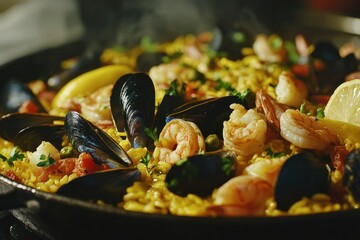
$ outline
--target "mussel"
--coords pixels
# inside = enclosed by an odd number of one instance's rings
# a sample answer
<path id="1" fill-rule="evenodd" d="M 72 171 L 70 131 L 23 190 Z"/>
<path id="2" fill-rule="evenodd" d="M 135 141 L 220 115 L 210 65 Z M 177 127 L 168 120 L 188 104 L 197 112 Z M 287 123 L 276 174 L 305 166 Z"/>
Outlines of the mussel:
<path id="1" fill-rule="evenodd" d="M 219 187 L 231 178 L 235 176 L 236 164 L 236 154 L 230 151 L 219 151 L 210 153 L 195 155 L 181 160 L 175 163 L 167 174 L 165 180 L 166 185 L 169 190 L 177 195 L 184 196 L 191 193 L 202 197 L 209 196 L 213 191 L 215 189 Z"/>
<path id="2" fill-rule="evenodd" d="M 111 169 L 97 172 L 80 177 L 73 180 L 59 188 L 56 194 L 60 194 L 66 196 L 89 201 L 96 201 L 100 200 L 106 203 L 114 204 L 115 205 L 122 201 L 122 199 L 126 192 L 127 187 L 131 186 L 134 182 L 140 180 L 141 176 L 140 171 L 136 168 L 118 168 L 116 169 Z"/>
<path id="3" fill-rule="evenodd" d="M 117 131 L 126 131 L 129 139 L 134 148 L 145 147 L 148 142 L 148 137 L 145 132 L 146 127 L 147 128 L 151 129 L 154 116 L 155 108 L 155 91 L 153 83 L 149 76 L 144 73 L 125 74 L 115 83 L 110 100 L 112 115 Z"/>
<path id="4" fill-rule="evenodd" d="M 52 143 L 55 147 L 60 148 L 65 134 L 65 130 L 63 126 L 64 117 L 38 113 L 11 113 L 4 116 L 0 119 L 0 137 L 13 143 L 18 146 L 23 150 L 28 151 L 34 151 L 39 146 L 42 141 L 47 141 Z"/>
<path id="5" fill-rule="evenodd" d="M 314 47 L 314 51 L 310 55 L 308 59 L 308 63 L 310 72 L 310 89 L 315 93 L 328 94 L 332 94 L 336 87 L 342 83 L 345 79 L 345 76 L 357 70 L 359 66 L 358 61 L 353 53 L 350 54 L 344 57 L 340 56 L 338 48 L 333 44 L 329 42 L 325 41 L 318 41 Z M 319 64 L 320 61 L 323 64 Z"/>
<path id="6" fill-rule="evenodd" d="M 45 109 L 38 99 L 25 83 L 14 79 L 8 81 L 1 87 L 0 96 L 0 116 L 10 113 L 18 112 L 19 108 L 23 103 L 27 101 L 31 101 L 37 108 L 37 112 L 46 113 Z"/>
<path id="7" fill-rule="evenodd" d="M 343 184 L 351 193 L 356 201 L 360 201 L 360 149 L 356 149 L 358 150 L 354 150 L 347 155 L 345 159 L 344 166 L 344 171 Z"/>
<path id="8" fill-rule="evenodd" d="M 313 152 L 308 151 L 304 151 L 290 157 L 283 165 L 278 176 L 275 187 L 274 198 L 277 203 L 277 208 L 281 210 L 287 211 L 291 205 L 298 201 L 303 197 L 310 197 L 316 193 L 328 193 L 330 185 L 330 167 L 326 162 L 322 162 Z"/>
<path id="9" fill-rule="evenodd" d="M 71 68 L 67 69 L 56 75 L 54 75 L 48 79 L 47 83 L 49 87 L 49 89 L 56 91 L 60 90 L 65 84 L 74 78 L 85 72 L 92 70 L 101 66 L 101 62 L 100 57 L 104 49 L 96 45 L 94 45 L 89 48 L 77 61 Z"/>
<path id="10" fill-rule="evenodd" d="M 238 103 L 244 105 L 248 110 L 248 105 L 246 101 L 243 100 L 236 96 L 225 96 L 227 97 L 214 98 L 202 100 L 193 101 L 182 105 L 172 111 L 167 115 L 166 120 L 168 122 L 173 119 L 178 118 L 188 121 L 194 122 L 198 126 L 202 133 L 204 137 L 208 136 L 210 134 L 217 134 L 221 139 L 222 137 L 223 122 L 229 119 L 232 109 L 229 108 L 230 104 L 234 103 Z"/>
<path id="11" fill-rule="evenodd" d="M 71 111 L 66 114 L 65 120 L 65 130 L 68 137 L 72 145 L 76 148 L 78 152 L 87 152 L 91 155 L 95 162 L 99 164 L 104 163 L 111 168 L 125 167 L 130 166 L 132 162 L 131 158 L 127 155 L 126 151 L 109 136 L 102 130 L 81 116 L 78 112 Z"/>

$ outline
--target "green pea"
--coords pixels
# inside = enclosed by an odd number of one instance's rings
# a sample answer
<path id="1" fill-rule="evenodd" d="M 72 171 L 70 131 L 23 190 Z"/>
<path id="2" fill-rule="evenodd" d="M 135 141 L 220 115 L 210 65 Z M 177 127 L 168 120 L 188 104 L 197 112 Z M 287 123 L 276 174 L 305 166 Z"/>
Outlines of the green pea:
<path id="1" fill-rule="evenodd" d="M 207 136 L 205 140 L 206 148 L 207 151 L 213 151 L 219 149 L 220 145 L 220 141 L 218 136 L 215 134 L 211 134 Z"/>
<path id="2" fill-rule="evenodd" d="M 72 157 L 73 155 L 73 147 L 71 146 L 65 146 L 67 147 L 63 147 L 60 151 L 60 154 L 61 158 L 65 158 Z"/>

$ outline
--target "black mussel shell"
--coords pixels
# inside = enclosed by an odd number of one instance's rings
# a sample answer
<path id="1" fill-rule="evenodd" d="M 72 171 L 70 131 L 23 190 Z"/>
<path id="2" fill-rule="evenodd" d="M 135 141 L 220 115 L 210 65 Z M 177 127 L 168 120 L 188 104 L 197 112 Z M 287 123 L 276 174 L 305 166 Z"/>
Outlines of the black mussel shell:
<path id="1" fill-rule="evenodd" d="M 141 177 L 140 171 L 136 168 L 120 168 L 118 169 L 111 169 L 97 172 L 80 177 L 73 180 L 59 188 L 57 194 L 88 201 L 96 201 L 100 200 L 106 203 L 114 204 L 115 205 L 122 201 L 123 197 L 126 193 L 126 189 L 132 185 L 135 181 L 139 181 Z"/>
<path id="2" fill-rule="evenodd" d="M 74 78 L 84 73 L 94 69 L 100 67 L 101 65 L 100 57 L 104 49 L 97 46 L 91 46 L 91 48 L 84 53 L 77 61 L 72 67 L 58 74 L 53 76 L 48 79 L 47 83 L 50 89 L 56 91 L 60 90 L 65 84 Z"/>
<path id="3" fill-rule="evenodd" d="M 290 157 L 283 165 L 279 173 L 275 187 L 274 198 L 277 203 L 277 208 L 284 211 L 287 211 L 291 205 L 298 201 L 303 197 L 310 197 L 316 193 L 326 193 L 329 191 L 330 181 L 330 168 L 328 164 L 322 163 L 318 157 L 313 153 L 309 151 L 305 151 Z"/>
<path id="4" fill-rule="evenodd" d="M 122 131 L 125 130 L 133 148 L 144 147 L 148 144 L 148 137 L 145 132 L 145 128 L 151 128 L 153 121 L 155 109 L 155 91 L 153 83 L 149 76 L 144 73 L 136 73 L 132 74 L 127 74 L 123 76 L 115 83 L 110 100 L 112 115 L 115 125 L 118 131 Z"/>
<path id="5" fill-rule="evenodd" d="M 3 116 L 0 120 L 0 137 L 6 140 L 13 142 L 20 131 L 26 128 L 33 126 L 45 124 L 52 124 L 56 121 L 63 121 L 65 117 L 51 115 L 42 113 L 11 113 Z"/>
<path id="6" fill-rule="evenodd" d="M 182 105 L 186 102 L 184 97 L 183 90 L 178 84 L 177 80 L 175 80 L 170 84 L 170 88 L 168 88 L 160 104 L 158 105 L 155 117 L 154 118 L 153 125 L 153 129 L 155 129 L 156 128 L 158 133 L 160 133 L 166 123 L 166 116 L 174 109 Z"/>
<path id="7" fill-rule="evenodd" d="M 179 118 L 188 121 L 194 122 L 198 126 L 202 133 L 204 137 L 208 136 L 210 134 L 217 134 L 221 139 L 222 137 L 223 122 L 229 119 L 229 117 L 232 111 L 229 107 L 232 103 L 238 103 L 243 105 L 247 108 L 247 103 L 236 96 L 227 96 L 225 97 L 208 99 L 195 101 L 184 104 L 170 112 L 166 118 L 166 123 L 174 119 Z"/>
<path id="8" fill-rule="evenodd" d="M 354 54 L 350 54 L 343 58 L 340 55 L 338 49 L 335 45 L 330 42 L 322 41 L 315 44 L 314 51 L 310 55 L 308 61 L 309 68 L 310 72 L 310 89 L 313 93 L 322 94 L 332 94 L 335 89 L 339 85 L 345 80 L 345 76 L 357 70 L 359 65 L 359 64 Z M 324 65 L 324 67 L 318 70 L 316 66 L 316 61 L 320 60 Z"/>
<path id="9" fill-rule="evenodd" d="M 107 164 L 110 168 L 114 168 L 126 166 L 126 167 L 132 164 L 132 161 L 124 149 L 102 130 L 91 123 L 85 119 L 78 113 L 74 111 L 69 111 L 65 118 L 65 130 L 68 137 L 71 143 L 74 147 L 79 153 L 86 152 L 90 154 L 96 163 L 100 164 L 103 163 Z"/>
<path id="10" fill-rule="evenodd" d="M 53 145 L 58 149 L 62 147 L 63 138 L 65 135 L 65 129 L 63 125 L 42 124 L 42 125 L 31 126 L 23 129 L 17 134 L 13 142 L 17 146 L 19 146 L 22 150 L 27 151 L 35 151 L 37 147 L 41 144 L 42 141 L 46 141 L 51 143 Z"/>
<path id="11" fill-rule="evenodd" d="M 202 155 L 195 155 L 179 161 L 173 165 L 168 173 L 167 173 L 165 181 L 167 188 L 174 193 L 181 196 L 185 196 L 188 194 L 195 194 L 202 197 L 208 196 L 212 194 L 213 190 L 219 187 L 231 178 L 235 176 L 236 164 L 236 156 L 233 152 L 227 151 L 221 151 L 219 152 L 209 153 Z"/>
<path id="12" fill-rule="evenodd" d="M 38 99 L 25 83 L 17 80 L 10 80 L 5 83 L 1 88 L 0 95 L 0 116 L 10 113 L 18 112 L 19 107 L 25 102 L 30 100 L 36 105 L 38 112 L 45 113 L 47 112 Z"/>
<path id="13" fill-rule="evenodd" d="M 360 201 L 360 149 L 358 149 L 351 152 L 346 156 L 344 166 L 344 170 L 343 185 L 351 192 L 353 196 L 356 201 Z"/>
<path id="14" fill-rule="evenodd" d="M 167 56 L 165 53 L 161 52 L 144 52 L 137 57 L 136 64 L 137 71 L 142 72 L 149 72 L 150 69 L 154 66 L 156 66 L 162 63 L 163 63 L 163 58 Z"/>

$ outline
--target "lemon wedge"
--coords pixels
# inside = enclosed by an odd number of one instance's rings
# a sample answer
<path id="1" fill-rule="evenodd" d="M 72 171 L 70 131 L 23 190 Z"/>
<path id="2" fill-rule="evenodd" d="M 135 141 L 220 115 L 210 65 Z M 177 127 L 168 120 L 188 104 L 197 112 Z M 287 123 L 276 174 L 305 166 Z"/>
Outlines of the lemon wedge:
<path id="1" fill-rule="evenodd" d="M 325 117 L 331 119 L 349 123 L 360 126 L 360 79 L 356 79 L 343 83 L 337 87 L 328 102 L 324 109 Z"/>
<path id="2" fill-rule="evenodd" d="M 356 142 L 360 142 L 360 79 L 356 79 L 351 81 L 345 82 L 338 86 L 335 90 L 324 109 L 325 117 L 319 120 L 318 123 L 344 139 L 347 138 L 351 140 Z"/>
<path id="3" fill-rule="evenodd" d="M 93 92 L 99 88 L 110 84 L 114 84 L 117 79 L 123 75 L 133 72 L 133 70 L 131 67 L 124 65 L 108 65 L 87 72 L 82 74 L 68 82 L 65 86 L 60 89 L 60 90 L 55 96 L 52 102 L 52 107 L 60 107 L 63 102 L 68 99 L 78 96 L 85 96 Z"/>
<path id="4" fill-rule="evenodd" d="M 331 132 L 339 136 L 344 139 L 349 139 L 354 142 L 360 142 L 360 126 L 345 122 L 326 118 L 322 118 L 324 119 L 319 119 L 318 124 L 323 127 L 327 128 Z"/>

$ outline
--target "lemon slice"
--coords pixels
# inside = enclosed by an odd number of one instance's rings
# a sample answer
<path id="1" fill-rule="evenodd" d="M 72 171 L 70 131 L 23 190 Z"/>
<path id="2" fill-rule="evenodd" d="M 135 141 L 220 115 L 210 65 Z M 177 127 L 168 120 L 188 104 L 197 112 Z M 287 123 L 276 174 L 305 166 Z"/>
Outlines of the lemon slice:
<path id="1" fill-rule="evenodd" d="M 350 81 L 343 83 L 337 87 L 332 95 L 329 100 L 324 110 L 325 117 L 329 119 L 336 120 L 349 123 L 351 124 L 360 126 L 360 79 L 355 79 Z"/>
<path id="2" fill-rule="evenodd" d="M 318 123 L 322 126 L 330 130 L 330 132 L 339 136 L 344 139 L 349 139 L 354 142 L 360 142 L 360 126 L 345 122 L 341 121 L 334 120 L 326 118 L 322 118 L 324 119 L 319 119 Z"/>
<path id="3" fill-rule="evenodd" d="M 59 107 L 66 100 L 80 95 L 85 96 L 93 92 L 99 88 L 110 84 L 114 84 L 117 79 L 123 75 L 133 72 L 133 70 L 131 67 L 124 65 L 107 65 L 82 74 L 68 82 L 65 86 L 60 89 L 60 90 L 55 96 L 52 102 L 52 107 Z"/>
<path id="4" fill-rule="evenodd" d="M 360 79 L 356 79 L 351 81 L 343 83 L 337 87 L 328 102 L 324 109 L 325 117 L 317 122 L 323 126 L 329 129 L 332 133 L 336 134 L 344 139 L 347 138 L 351 140 L 356 142 L 360 142 Z"/>

